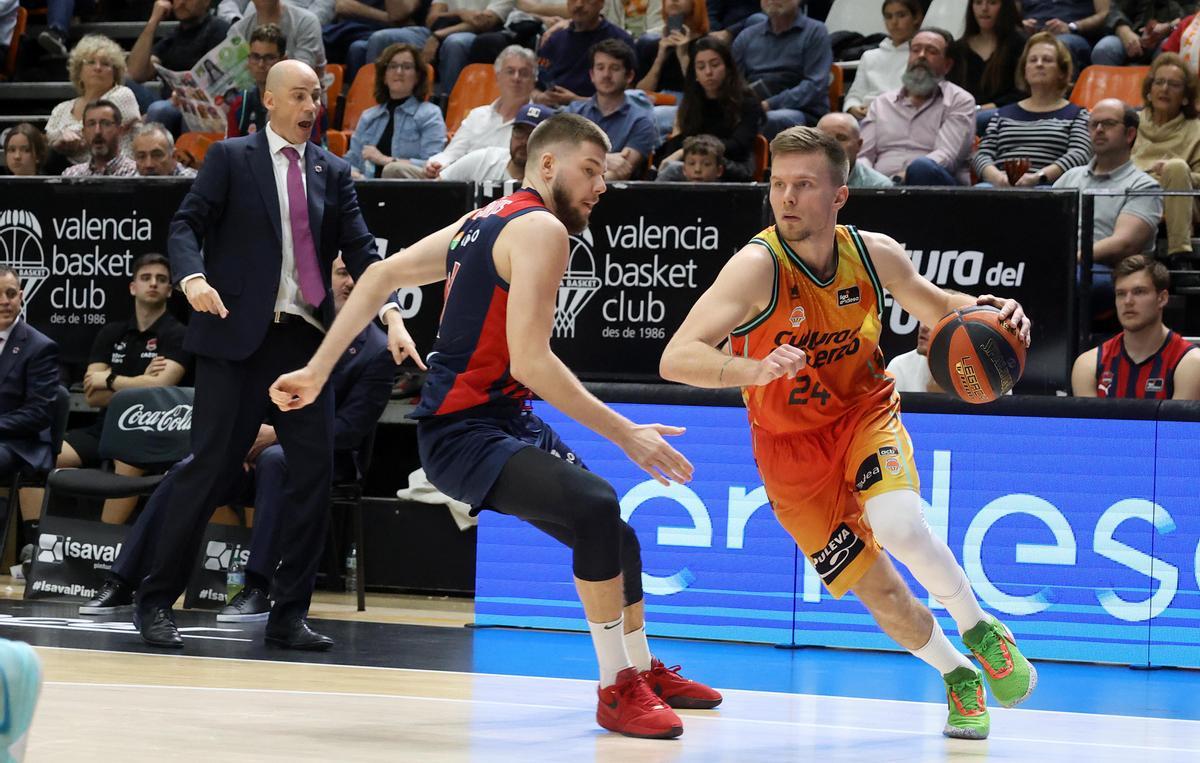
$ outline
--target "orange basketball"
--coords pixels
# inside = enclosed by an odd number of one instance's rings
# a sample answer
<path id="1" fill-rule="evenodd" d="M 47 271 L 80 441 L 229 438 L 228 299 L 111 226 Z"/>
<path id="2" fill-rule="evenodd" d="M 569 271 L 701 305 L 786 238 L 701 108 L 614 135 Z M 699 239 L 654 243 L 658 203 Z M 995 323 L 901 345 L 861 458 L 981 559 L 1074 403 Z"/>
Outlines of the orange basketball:
<path id="1" fill-rule="evenodd" d="M 970 403 L 984 403 L 993 401 L 1010 391 L 1023 374 L 1027 349 L 1019 337 L 1015 326 L 1007 320 L 1001 321 L 999 309 L 988 306 L 972 306 L 958 309 L 944 317 L 932 330 L 927 356 L 931 374 L 941 388 Z"/>

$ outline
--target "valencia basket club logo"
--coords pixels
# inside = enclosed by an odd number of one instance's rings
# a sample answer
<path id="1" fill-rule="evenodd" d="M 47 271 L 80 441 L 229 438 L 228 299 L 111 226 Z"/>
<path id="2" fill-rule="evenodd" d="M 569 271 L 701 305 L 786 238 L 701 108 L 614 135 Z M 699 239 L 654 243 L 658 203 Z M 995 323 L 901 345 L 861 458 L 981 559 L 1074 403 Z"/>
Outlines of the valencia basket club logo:
<path id="1" fill-rule="evenodd" d="M 594 244 L 591 232 L 585 229 L 582 234 L 570 237 L 570 250 L 566 271 L 558 289 L 553 329 L 554 337 L 574 338 L 575 334 L 575 322 L 578 315 L 601 287 L 602 282 L 597 274 L 595 260 L 592 249 Z"/>
<path id="2" fill-rule="evenodd" d="M 42 229 L 36 217 L 30 211 L 9 209 L 0 211 L 0 264 L 6 265 L 12 268 L 18 273 L 24 296 L 24 303 L 28 305 L 51 273 L 46 265 L 42 242 Z"/>

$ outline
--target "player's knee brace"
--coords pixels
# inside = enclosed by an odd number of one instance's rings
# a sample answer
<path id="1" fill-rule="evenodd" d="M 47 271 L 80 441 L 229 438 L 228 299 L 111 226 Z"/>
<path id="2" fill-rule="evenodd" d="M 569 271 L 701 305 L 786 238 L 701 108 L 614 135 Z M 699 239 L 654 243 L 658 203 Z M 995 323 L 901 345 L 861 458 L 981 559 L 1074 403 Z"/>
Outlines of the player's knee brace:
<path id="1" fill-rule="evenodd" d="M 870 498 L 865 502 L 865 513 L 875 538 L 889 553 L 907 564 L 909 560 L 929 550 L 933 537 L 925 518 L 919 495 L 911 490 L 896 490 Z"/>
<path id="2" fill-rule="evenodd" d="M 570 525 L 576 539 L 574 547 L 574 573 L 577 578 L 587 581 L 604 581 L 616 577 L 621 571 L 622 522 L 620 516 L 620 508 L 615 492 L 610 485 L 600 480 L 593 480 L 572 499 L 573 507 Z"/>
<path id="3" fill-rule="evenodd" d="M 623 579 L 625 602 L 627 606 L 642 600 L 644 595 L 641 582 L 642 565 L 640 553 L 640 543 L 634 530 L 622 520 L 621 525 L 621 568 Z"/>

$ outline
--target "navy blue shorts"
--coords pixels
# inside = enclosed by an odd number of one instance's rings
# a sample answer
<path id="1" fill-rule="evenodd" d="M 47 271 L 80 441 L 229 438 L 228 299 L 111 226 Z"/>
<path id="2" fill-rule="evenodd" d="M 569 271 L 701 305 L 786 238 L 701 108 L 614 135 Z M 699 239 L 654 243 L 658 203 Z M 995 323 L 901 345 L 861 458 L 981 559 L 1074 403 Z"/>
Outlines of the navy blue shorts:
<path id="1" fill-rule="evenodd" d="M 508 415 L 490 415 L 444 416 L 419 419 L 417 424 L 419 455 L 427 477 L 441 492 L 472 507 L 472 515 L 487 507 L 483 504 L 510 458 L 523 448 L 536 447 L 569 462 L 586 468 L 577 455 L 566 445 L 552 428 L 531 412 L 518 412 Z"/>

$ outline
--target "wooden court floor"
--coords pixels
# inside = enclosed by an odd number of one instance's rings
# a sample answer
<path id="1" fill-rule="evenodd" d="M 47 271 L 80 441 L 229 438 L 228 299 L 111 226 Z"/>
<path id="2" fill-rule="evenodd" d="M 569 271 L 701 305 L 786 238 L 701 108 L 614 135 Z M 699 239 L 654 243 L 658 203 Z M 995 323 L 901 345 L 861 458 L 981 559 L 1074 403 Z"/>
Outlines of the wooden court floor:
<path id="1" fill-rule="evenodd" d="M 27 761 L 522 761 L 610 761 L 617 763 L 684 761 L 1049 761 L 1129 762 L 1200 761 L 1200 722 L 1028 710 L 993 709 L 993 737 L 981 743 L 945 739 L 939 734 L 945 707 L 926 703 L 730 690 L 720 710 L 684 712 L 685 736 L 673 741 L 632 740 L 607 733 L 594 725 L 594 687 L 590 681 L 405 669 L 352 667 L 41 647 L 47 681 L 29 744 Z"/>

